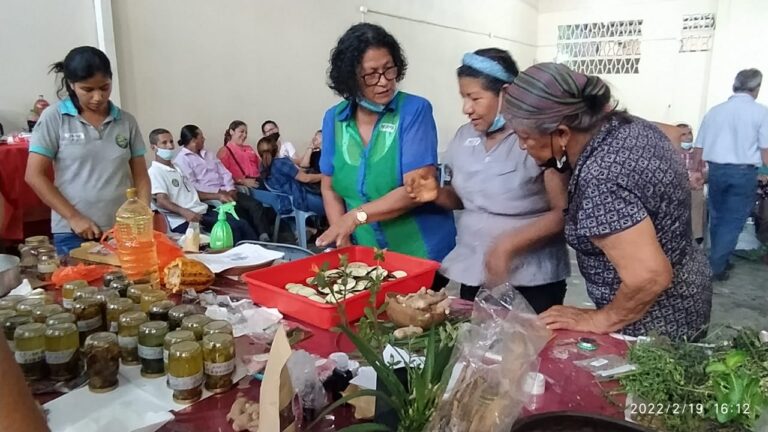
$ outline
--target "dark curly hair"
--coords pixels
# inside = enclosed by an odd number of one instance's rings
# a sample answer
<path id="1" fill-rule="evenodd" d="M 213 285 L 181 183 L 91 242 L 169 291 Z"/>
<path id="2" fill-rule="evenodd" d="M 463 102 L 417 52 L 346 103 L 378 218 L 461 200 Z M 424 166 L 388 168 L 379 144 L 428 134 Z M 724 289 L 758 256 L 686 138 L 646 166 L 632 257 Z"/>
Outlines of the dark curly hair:
<path id="1" fill-rule="evenodd" d="M 481 80 L 483 88 L 487 91 L 494 93 L 499 93 L 505 84 L 509 83 L 465 65 L 461 65 L 457 70 L 457 74 L 458 78 L 465 77 L 477 78 Z M 490 59 L 501 65 L 506 72 L 515 77 L 520 73 L 516 63 L 508 51 L 503 50 L 499 48 L 486 48 L 477 50 L 473 53 L 475 54 Z"/>
<path id="2" fill-rule="evenodd" d="M 337 94 L 345 99 L 351 99 L 359 96 L 361 92 L 359 84 L 359 68 L 363 57 L 367 50 L 374 48 L 383 48 L 388 50 L 393 59 L 395 65 L 398 69 L 398 74 L 395 80 L 399 83 L 405 76 L 407 65 L 407 60 L 397 40 L 381 26 L 368 23 L 362 23 L 351 26 L 340 38 L 336 46 L 331 52 L 328 74 L 328 86 Z"/>

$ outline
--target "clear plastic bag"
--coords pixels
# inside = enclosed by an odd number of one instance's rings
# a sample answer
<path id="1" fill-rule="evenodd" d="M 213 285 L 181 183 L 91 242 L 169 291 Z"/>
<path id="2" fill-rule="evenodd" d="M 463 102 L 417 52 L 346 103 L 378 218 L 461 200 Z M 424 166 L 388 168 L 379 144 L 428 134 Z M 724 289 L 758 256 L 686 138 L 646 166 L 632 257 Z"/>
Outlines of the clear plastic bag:
<path id="1" fill-rule="evenodd" d="M 316 411 L 318 412 L 327 404 L 327 398 L 325 390 L 317 374 L 316 361 L 317 359 L 305 351 L 300 350 L 292 353 L 287 363 L 294 389 L 298 396 L 301 404 L 301 409 L 306 417 L 308 413 Z"/>
<path id="2" fill-rule="evenodd" d="M 447 368 L 443 378 L 446 390 L 426 430 L 444 432 L 508 432 L 529 398 L 523 388 L 527 373 L 537 371 L 538 355 L 551 336 L 551 332 L 539 323 L 536 315 L 520 293 L 507 283 L 491 289 L 482 289 L 475 300 L 471 322 L 461 329 L 453 355 L 453 367 Z"/>

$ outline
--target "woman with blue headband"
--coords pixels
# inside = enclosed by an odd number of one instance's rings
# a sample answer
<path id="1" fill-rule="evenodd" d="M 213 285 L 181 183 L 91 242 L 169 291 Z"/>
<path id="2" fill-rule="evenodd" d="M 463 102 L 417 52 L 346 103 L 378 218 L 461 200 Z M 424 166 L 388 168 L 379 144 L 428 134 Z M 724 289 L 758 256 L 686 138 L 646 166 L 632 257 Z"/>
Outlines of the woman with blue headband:
<path id="1" fill-rule="evenodd" d="M 446 208 L 463 211 L 458 219 L 456 248 L 443 260 L 441 272 L 444 277 L 461 283 L 461 297 L 472 301 L 481 286 L 508 282 L 522 293 L 537 313 L 564 302 L 566 279 L 570 273 L 569 259 L 563 235 L 564 212 L 567 202 L 567 177 L 555 170 L 544 171 L 521 147 L 510 125 L 501 114 L 502 94 L 518 74 L 517 66 L 508 52 L 497 48 L 488 48 L 466 54 L 457 72 L 464 113 L 470 121 L 460 127 L 448 147 L 445 162 L 452 172 L 451 185 L 440 189 L 435 202 Z M 419 199 L 419 191 L 411 186 L 412 197 Z"/>

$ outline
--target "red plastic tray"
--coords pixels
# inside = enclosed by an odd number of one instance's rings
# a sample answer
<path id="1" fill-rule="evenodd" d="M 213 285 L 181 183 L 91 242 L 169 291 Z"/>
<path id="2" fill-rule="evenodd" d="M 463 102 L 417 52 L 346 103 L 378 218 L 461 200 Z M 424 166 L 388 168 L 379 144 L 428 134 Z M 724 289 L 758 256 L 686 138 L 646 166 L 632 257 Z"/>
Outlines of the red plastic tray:
<path id="1" fill-rule="evenodd" d="M 299 283 L 304 284 L 306 279 L 314 275 L 313 266 L 320 267 L 327 262 L 330 268 L 338 267 L 341 254 L 346 254 L 350 262 L 363 262 L 370 265 L 375 265 L 373 248 L 358 246 L 351 246 L 275 266 L 249 272 L 242 275 L 242 279 L 247 283 L 251 297 L 256 304 L 276 308 L 284 314 L 324 329 L 329 329 L 338 325 L 341 321 L 336 305 L 320 303 L 289 292 L 284 288 L 287 283 Z M 416 292 L 422 287 L 430 287 L 440 264 L 436 262 L 387 251 L 381 266 L 391 272 L 398 270 L 405 271 L 408 275 L 403 278 L 384 283 L 377 295 L 377 307 L 383 304 L 386 294 L 392 292 L 406 294 Z M 364 316 L 364 310 L 369 304 L 369 291 L 364 291 L 343 301 L 348 321 L 353 322 Z"/>

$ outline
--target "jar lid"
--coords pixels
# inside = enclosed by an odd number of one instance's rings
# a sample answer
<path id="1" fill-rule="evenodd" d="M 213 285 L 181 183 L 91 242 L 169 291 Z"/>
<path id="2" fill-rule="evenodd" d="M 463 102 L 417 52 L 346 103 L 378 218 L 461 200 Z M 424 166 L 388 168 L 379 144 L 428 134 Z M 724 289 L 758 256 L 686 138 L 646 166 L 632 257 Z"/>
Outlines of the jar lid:
<path id="1" fill-rule="evenodd" d="M 231 334 L 233 331 L 231 324 L 227 321 L 223 320 L 213 320 L 206 324 L 203 329 L 205 334 L 224 333 Z"/>
<path id="2" fill-rule="evenodd" d="M 212 348 L 225 346 L 229 346 L 234 344 L 234 338 L 230 334 L 224 333 L 213 333 L 203 337 L 203 344 L 205 347 Z"/>
<path id="3" fill-rule="evenodd" d="M 75 309 L 79 307 L 81 308 L 85 308 L 95 306 L 99 306 L 101 302 L 95 298 L 93 297 L 85 297 L 74 301 L 73 305 L 73 309 Z"/>
<path id="4" fill-rule="evenodd" d="M 26 315 L 16 315 L 9 318 L 5 320 L 5 327 L 14 328 L 27 323 L 31 323 L 32 321 L 31 317 Z"/>
<path id="5" fill-rule="evenodd" d="M 200 344 L 194 341 L 182 341 L 172 345 L 169 351 L 170 351 L 171 355 L 178 355 L 193 354 L 197 352 L 201 351 Z"/>
<path id="6" fill-rule="evenodd" d="M 111 289 L 117 290 L 122 289 L 126 289 L 132 286 L 134 286 L 133 282 L 132 282 L 126 279 L 120 278 L 119 279 L 115 279 L 110 282 L 109 287 Z"/>
<path id="7" fill-rule="evenodd" d="M 39 254 L 47 253 L 51 253 L 55 254 L 55 247 L 51 245 L 47 244 L 45 244 L 37 248 Z"/>
<path id="8" fill-rule="evenodd" d="M 129 311 L 120 315 L 119 320 L 120 325 L 137 326 L 147 321 L 148 319 L 145 313 L 140 311 Z"/>
<path id="9" fill-rule="evenodd" d="M 32 237 L 27 237 L 24 242 L 27 245 L 42 245 L 49 244 L 50 242 L 48 237 L 46 236 L 30 236 Z"/>
<path id="10" fill-rule="evenodd" d="M 59 337 L 67 335 L 74 333 L 78 333 L 78 329 L 76 325 L 72 323 L 61 323 L 46 327 L 45 336 L 48 337 Z"/>
<path id="11" fill-rule="evenodd" d="M 49 317 L 64 312 L 63 306 L 56 304 L 48 304 L 39 307 L 34 310 L 32 314 L 34 316 L 40 316 Z"/>
<path id="12" fill-rule="evenodd" d="M 73 313 L 67 312 L 63 312 L 52 315 L 47 318 L 46 325 L 50 326 L 61 323 L 76 323 L 76 318 Z"/>
<path id="13" fill-rule="evenodd" d="M 113 333 L 109 332 L 97 332 L 88 336 L 85 342 L 85 348 L 96 346 L 103 346 L 116 345 L 118 342 L 117 335 Z"/>
<path id="14" fill-rule="evenodd" d="M 16 304 L 16 308 L 17 312 L 27 312 L 31 313 L 32 310 L 41 306 L 45 305 L 44 298 L 29 298 L 21 301 Z"/>
<path id="15" fill-rule="evenodd" d="M 187 326 L 195 326 L 202 327 L 211 322 L 211 318 L 205 315 L 201 314 L 195 314 L 184 317 L 182 321 L 182 327 Z"/>
<path id="16" fill-rule="evenodd" d="M 100 301 L 105 303 L 112 299 L 120 298 L 120 295 L 118 291 L 114 289 L 108 289 L 97 292 L 94 296 L 94 298 Z"/>
<path id="17" fill-rule="evenodd" d="M 87 287 L 88 286 L 88 282 L 84 280 L 72 280 L 74 281 L 67 282 L 63 284 L 63 289 L 73 289 L 73 290 L 78 288 Z"/>
<path id="18" fill-rule="evenodd" d="M 3 325 L 6 320 L 17 315 L 15 310 L 7 309 L 3 309 L 5 310 L 0 310 L 0 326 Z"/>
<path id="19" fill-rule="evenodd" d="M 179 318 L 190 315 L 194 314 L 198 314 L 202 312 L 202 308 L 196 305 L 190 304 L 182 304 L 174 307 L 169 311 L 169 317 Z"/>
<path id="20" fill-rule="evenodd" d="M 329 359 L 333 361 L 336 365 L 336 369 L 343 371 L 349 370 L 349 358 L 347 354 L 340 352 L 337 352 L 330 354 Z"/>
<path id="21" fill-rule="evenodd" d="M 97 287 L 89 286 L 79 287 L 74 290 L 73 298 L 84 298 L 91 297 L 95 296 L 98 291 Z"/>
<path id="22" fill-rule="evenodd" d="M 19 326 L 15 329 L 14 335 L 14 339 L 36 337 L 45 335 L 46 327 L 43 323 L 27 323 Z"/>
<path id="23" fill-rule="evenodd" d="M 128 298 L 119 297 L 115 298 L 109 298 L 107 301 L 107 307 L 110 308 L 129 309 L 133 308 L 134 304 L 132 300 Z"/>
<path id="24" fill-rule="evenodd" d="M 139 328 L 139 332 L 145 334 L 154 334 L 158 333 L 167 332 L 168 328 L 168 324 L 163 321 L 149 321 L 141 324 Z"/>
<path id="25" fill-rule="evenodd" d="M 168 311 L 174 307 L 175 307 L 175 303 L 171 300 L 160 300 L 162 301 L 155 302 L 150 305 L 149 310 L 151 312 Z"/>
<path id="26" fill-rule="evenodd" d="M 196 339 L 194 333 L 188 330 L 175 330 L 167 333 L 164 339 L 166 342 L 175 343 L 186 341 L 195 341 Z"/>

